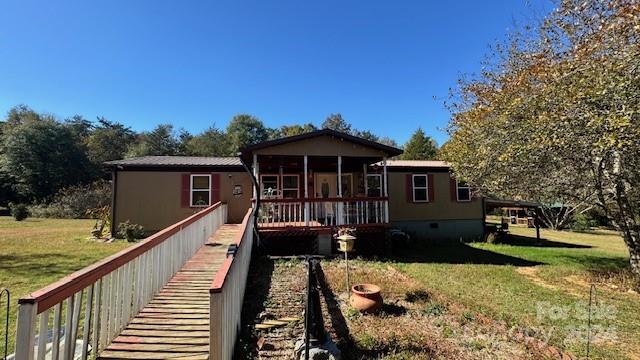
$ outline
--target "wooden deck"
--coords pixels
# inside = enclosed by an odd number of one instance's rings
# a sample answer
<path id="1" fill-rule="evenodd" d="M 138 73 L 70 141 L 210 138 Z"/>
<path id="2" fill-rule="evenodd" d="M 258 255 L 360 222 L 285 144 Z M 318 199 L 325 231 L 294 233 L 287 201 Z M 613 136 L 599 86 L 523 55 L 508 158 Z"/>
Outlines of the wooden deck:
<path id="1" fill-rule="evenodd" d="M 126 327 L 100 355 L 98 359 L 209 359 L 209 290 L 216 273 L 226 258 L 226 252 L 229 244 L 233 242 L 242 227 L 238 224 L 225 224 L 212 236 L 208 244 L 199 249 L 196 253 L 152 300 Z"/>

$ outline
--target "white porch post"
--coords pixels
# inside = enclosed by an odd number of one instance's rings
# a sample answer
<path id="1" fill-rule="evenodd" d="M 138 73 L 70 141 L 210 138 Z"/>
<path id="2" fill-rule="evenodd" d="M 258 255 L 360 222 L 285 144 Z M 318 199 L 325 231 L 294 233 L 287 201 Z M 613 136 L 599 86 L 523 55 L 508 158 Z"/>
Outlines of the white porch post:
<path id="1" fill-rule="evenodd" d="M 383 159 L 383 170 L 384 192 L 385 199 L 384 203 L 385 207 L 385 212 L 384 217 L 385 223 L 389 223 L 389 213 L 388 192 L 388 187 L 387 164 L 387 160 L 386 155 Z"/>
<path id="2" fill-rule="evenodd" d="M 342 198 L 342 157 L 340 154 L 338 157 L 338 189 L 337 193 L 339 198 Z M 338 204 L 338 210 L 337 208 L 338 215 L 336 220 L 336 224 L 338 225 L 342 225 L 343 223 L 343 205 L 342 201 L 339 201 Z"/>
<path id="3" fill-rule="evenodd" d="M 304 155 L 304 174 L 303 183 L 302 181 L 304 188 L 304 196 L 305 200 L 304 205 L 304 214 L 305 226 L 309 226 L 309 212 L 308 191 L 308 155 Z"/>
<path id="4" fill-rule="evenodd" d="M 253 153 L 253 174 L 256 180 L 257 186 L 258 188 L 254 187 L 253 192 L 253 199 L 257 199 L 258 192 L 259 185 L 260 187 L 259 174 L 259 166 L 257 158 L 257 154 Z"/>

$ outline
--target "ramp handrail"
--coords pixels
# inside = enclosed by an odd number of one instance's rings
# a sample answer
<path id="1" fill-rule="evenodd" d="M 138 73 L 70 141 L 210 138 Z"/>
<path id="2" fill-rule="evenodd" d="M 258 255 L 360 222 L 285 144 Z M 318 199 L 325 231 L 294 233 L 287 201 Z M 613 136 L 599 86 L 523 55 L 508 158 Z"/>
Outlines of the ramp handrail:
<path id="1" fill-rule="evenodd" d="M 210 290 L 210 352 L 209 359 L 216 360 L 232 360 L 236 340 L 241 324 L 241 312 L 253 246 L 253 234 L 254 230 L 253 209 L 249 209 L 242 222 L 241 229 L 234 242 L 237 247 L 235 254 L 230 253 L 216 275 Z"/>
<path id="2" fill-rule="evenodd" d="M 65 360 L 74 358 L 77 343 L 81 338 L 81 359 L 86 359 L 91 351 L 94 356 L 109 345 L 128 323 L 152 298 L 227 219 L 227 206 L 219 202 L 143 240 L 137 244 L 74 273 L 19 300 L 15 360 L 44 359 L 47 353 L 51 352 L 51 358 Z M 39 324 L 36 337 L 36 319 Z M 82 322 L 82 334 L 78 334 Z M 37 354 L 34 349 L 37 342 Z"/>

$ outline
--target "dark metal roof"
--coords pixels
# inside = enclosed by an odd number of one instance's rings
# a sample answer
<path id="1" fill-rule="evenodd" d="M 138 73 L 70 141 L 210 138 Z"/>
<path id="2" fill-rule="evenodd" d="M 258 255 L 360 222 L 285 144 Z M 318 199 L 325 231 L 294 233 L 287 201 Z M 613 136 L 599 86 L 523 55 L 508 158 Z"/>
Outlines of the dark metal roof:
<path id="1" fill-rule="evenodd" d="M 112 167 L 238 167 L 243 166 L 239 157 L 203 157 L 181 156 L 145 156 L 105 162 L 105 165 Z"/>
<path id="2" fill-rule="evenodd" d="M 537 208 L 541 206 L 541 204 L 536 202 L 528 201 L 515 200 L 505 199 L 491 199 L 487 198 L 484 203 L 489 207 L 508 207 L 531 208 Z"/>
<path id="3" fill-rule="evenodd" d="M 245 155 L 255 150 L 261 149 L 273 146 L 294 142 L 326 135 L 331 136 L 379 150 L 386 153 L 390 156 L 396 156 L 402 154 L 403 150 L 376 142 L 330 129 L 323 129 L 301 134 L 267 141 L 244 147 L 240 152 Z"/>
<path id="4" fill-rule="evenodd" d="M 450 164 L 444 161 L 432 160 L 387 160 L 387 167 L 392 168 L 437 168 L 450 169 Z M 379 162 L 375 164 L 382 167 L 382 162 Z"/>

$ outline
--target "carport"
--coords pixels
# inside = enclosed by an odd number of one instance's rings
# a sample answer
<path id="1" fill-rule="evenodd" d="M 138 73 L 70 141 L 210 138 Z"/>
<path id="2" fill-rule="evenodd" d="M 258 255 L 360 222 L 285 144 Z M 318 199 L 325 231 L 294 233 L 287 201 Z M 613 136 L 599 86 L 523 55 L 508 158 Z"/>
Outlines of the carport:
<path id="1" fill-rule="evenodd" d="M 536 230 L 536 238 L 540 241 L 540 224 L 539 217 L 541 204 L 536 202 L 519 200 L 499 199 L 494 199 L 487 198 L 485 201 L 485 214 L 494 209 L 500 208 L 504 208 L 528 210 L 534 209 L 533 223 Z M 486 216 L 485 218 L 485 227 L 486 225 Z"/>

